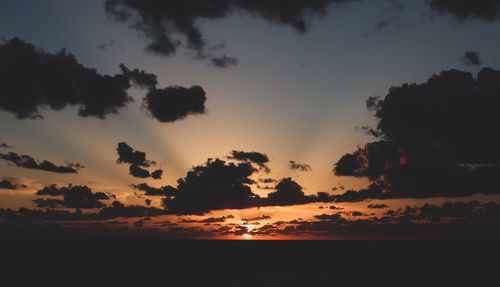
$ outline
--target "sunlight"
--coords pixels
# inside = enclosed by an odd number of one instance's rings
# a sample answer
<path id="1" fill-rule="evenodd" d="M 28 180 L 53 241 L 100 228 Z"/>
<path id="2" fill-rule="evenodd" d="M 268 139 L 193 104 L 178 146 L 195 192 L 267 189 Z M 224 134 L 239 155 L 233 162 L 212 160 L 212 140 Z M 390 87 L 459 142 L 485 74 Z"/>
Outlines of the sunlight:
<path id="1" fill-rule="evenodd" d="M 253 236 L 249 234 L 245 234 L 241 236 L 243 237 L 243 238 L 248 240 L 253 238 Z"/>

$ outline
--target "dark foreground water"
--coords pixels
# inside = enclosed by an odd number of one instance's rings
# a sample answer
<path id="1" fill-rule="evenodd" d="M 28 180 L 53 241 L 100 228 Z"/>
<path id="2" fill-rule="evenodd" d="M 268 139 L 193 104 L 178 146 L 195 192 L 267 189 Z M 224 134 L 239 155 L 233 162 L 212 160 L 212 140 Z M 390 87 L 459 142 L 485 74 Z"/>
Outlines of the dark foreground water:
<path id="1" fill-rule="evenodd" d="M 500 243 L 406 242 L 338 241 L 180 241 L 158 240 L 68 240 L 64 241 L 10 240 L 0 240 L 1 261 L 0 272 L 0 286 L 175 286 L 284 286 L 496 286 L 500 286 Z"/>

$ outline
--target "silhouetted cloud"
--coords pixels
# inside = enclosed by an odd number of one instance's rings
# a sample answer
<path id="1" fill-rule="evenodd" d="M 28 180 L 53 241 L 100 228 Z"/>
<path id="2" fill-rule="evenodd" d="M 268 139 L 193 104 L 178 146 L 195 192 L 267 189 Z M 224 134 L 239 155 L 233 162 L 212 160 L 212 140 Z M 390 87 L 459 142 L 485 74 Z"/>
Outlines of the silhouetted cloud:
<path id="1" fill-rule="evenodd" d="M 289 164 L 290 169 L 294 170 L 298 170 L 306 172 L 312 170 L 310 165 L 306 164 L 301 164 L 294 162 L 296 161 L 291 160 L 290 159 Z"/>
<path id="2" fill-rule="evenodd" d="M 21 184 L 16 184 L 7 179 L 4 179 L 0 181 L 0 189 L 7 189 L 14 190 L 20 188 L 25 188 L 28 186 Z"/>
<path id="3" fill-rule="evenodd" d="M 13 152 L 9 152 L 8 154 L 0 153 L 0 158 L 6 161 L 8 161 L 19 167 L 30 169 L 42 170 L 45 171 L 59 173 L 77 173 L 79 169 L 84 167 L 80 164 L 76 163 L 70 163 L 65 166 L 57 166 L 51 162 L 46 160 L 42 161 L 41 163 L 37 163 L 33 158 L 27 155 L 19 155 Z"/>
<path id="4" fill-rule="evenodd" d="M 149 167 L 157 163 L 154 161 L 146 160 L 146 153 L 141 151 L 135 150 L 126 143 L 121 141 L 116 149 L 119 156 L 117 163 L 126 163 L 130 164 L 129 172 L 132 176 L 140 178 L 146 178 L 151 177 L 154 179 L 161 179 L 164 170 L 158 169 L 151 173 L 147 170 L 140 167 Z"/>
<path id="5" fill-rule="evenodd" d="M 165 186 L 159 188 L 151 187 L 145 183 L 144 183 L 136 185 L 132 184 L 131 186 L 135 189 L 143 191 L 145 191 L 145 195 L 152 196 L 164 196 L 166 197 L 175 196 L 177 192 L 176 188 L 169 185 Z"/>
<path id="6" fill-rule="evenodd" d="M 288 177 L 289 178 L 283 178 L 275 187 L 275 191 L 268 194 L 266 198 L 261 198 L 260 201 L 259 206 L 280 206 L 299 205 L 317 202 L 329 202 L 333 201 L 335 197 L 323 192 L 319 192 L 315 195 L 305 195 L 302 188 L 299 184 Z"/>
<path id="7" fill-rule="evenodd" d="M 281 180 L 267 197 L 262 198 L 253 192 L 249 185 L 256 183 L 250 177 L 258 171 L 252 164 L 256 162 L 261 163 L 267 162 L 267 156 L 259 153 L 246 153 L 233 151 L 232 158 L 239 159 L 244 162 L 236 163 L 228 163 L 219 159 L 210 159 L 203 165 L 193 167 L 184 178 L 179 179 L 176 194 L 163 199 L 164 204 L 167 209 L 168 213 L 179 214 L 203 214 L 213 210 L 232 209 L 244 209 L 253 207 L 298 205 L 316 202 L 330 202 L 337 198 L 324 192 L 319 192 L 315 195 L 305 195 L 302 191 L 302 187 L 290 178 L 285 178 Z M 136 186 L 140 189 L 149 190 L 149 186 Z M 158 190 L 150 190 L 155 193 L 162 193 Z"/>
<path id="8" fill-rule="evenodd" d="M 370 143 L 352 153 L 345 155 L 335 164 L 334 173 L 341 176 L 367 177 L 373 182 L 367 189 L 358 191 L 348 191 L 336 197 L 338 201 L 359 201 L 370 198 L 386 199 L 393 198 L 461 197 L 479 193 L 492 194 L 500 192 L 500 184 L 495 179 L 500 170 L 500 127 L 494 123 L 500 120 L 496 108 L 500 103 L 500 72 L 484 67 L 475 80 L 470 73 L 455 70 L 445 71 L 433 76 L 424 84 L 405 84 L 400 87 L 392 87 L 384 99 L 368 98 L 367 107 L 374 112 L 378 122 L 375 132 L 382 141 Z"/>
<path id="9" fill-rule="evenodd" d="M 70 185 L 67 187 L 62 187 L 60 188 L 56 185 L 45 186 L 43 189 L 37 191 L 37 195 L 59 196 L 63 196 L 63 200 L 55 199 L 49 199 L 39 198 L 33 201 L 40 207 L 49 207 L 53 208 L 57 207 L 76 208 L 86 209 L 87 208 L 100 208 L 106 205 L 99 200 L 109 200 L 110 198 L 106 194 L 101 192 L 93 193 L 89 187 L 85 186 L 74 186 Z"/>
<path id="10" fill-rule="evenodd" d="M 313 16 L 326 14 L 329 6 L 333 4 L 352 2 L 356 0 L 297 0 L 292 2 L 284 0 L 264 1 L 228 0 L 207 2 L 192 0 L 157 1 L 151 0 L 136 1 L 132 0 L 106 0 L 105 5 L 106 13 L 118 22 L 133 22 L 132 27 L 137 30 L 149 40 L 146 50 L 159 56 L 169 56 L 175 53 L 179 47 L 183 47 L 195 52 L 196 58 L 209 59 L 215 66 L 223 67 L 233 63 L 230 57 L 213 55 L 220 49 L 214 49 L 205 38 L 199 27 L 199 23 L 205 20 L 214 20 L 226 18 L 234 13 L 248 14 L 254 17 L 260 18 L 268 22 L 288 26 L 302 33 L 307 31 Z"/>
<path id="11" fill-rule="evenodd" d="M 240 209 L 249 207 L 254 205 L 254 200 L 259 197 L 252 192 L 248 185 L 255 182 L 248 177 L 257 171 L 251 164 L 246 162 L 237 164 L 229 163 L 219 159 L 209 159 L 204 165 L 196 166 L 191 169 L 184 178 L 179 179 L 177 188 L 178 192 L 174 198 L 165 198 L 164 202 L 169 213 L 188 214 L 201 214 L 211 210 L 224 209 Z"/>
<path id="12" fill-rule="evenodd" d="M 111 205 L 102 209 L 97 213 L 90 216 L 90 218 L 103 220 L 104 219 L 109 219 L 122 217 L 126 218 L 141 217 L 149 217 L 165 215 L 165 210 L 153 207 L 148 207 L 137 205 L 126 206 L 118 201 L 114 201 Z"/>
<path id="13" fill-rule="evenodd" d="M 286 205 L 295 203 L 304 202 L 306 197 L 302 190 L 302 187 L 290 178 L 283 178 L 276 186 L 276 191 L 268 194 L 269 201 L 277 203 Z"/>
<path id="14" fill-rule="evenodd" d="M 462 60 L 466 66 L 474 66 L 481 65 L 482 62 L 480 56 L 479 52 L 475 51 L 466 51 L 464 57 L 463 55 Z"/>
<path id="15" fill-rule="evenodd" d="M 160 179 L 162 178 L 163 170 L 159 169 L 156 170 L 151 173 L 151 177 L 154 179 Z"/>
<path id="16" fill-rule="evenodd" d="M 150 89 L 143 101 L 143 105 L 147 110 L 151 116 L 161 122 L 174 122 L 183 119 L 189 115 L 204 114 L 205 110 L 206 92 L 199 86 L 193 86 L 189 88 L 186 88 L 178 86 L 172 86 L 162 89 Z"/>
<path id="17" fill-rule="evenodd" d="M 255 217 L 247 218 L 240 219 L 245 222 L 249 222 L 263 220 L 267 220 L 272 218 L 272 217 L 267 215 L 264 215 Z"/>
<path id="18" fill-rule="evenodd" d="M 428 219 L 434 221 L 440 220 L 442 218 L 456 218 L 472 220 L 476 220 L 480 218 L 496 219 L 500 219 L 500 206 L 493 202 L 484 203 L 482 204 L 477 201 L 470 201 L 468 202 L 458 201 L 456 202 L 446 202 L 439 206 L 430 204 L 426 204 L 420 207 L 410 206 L 396 210 L 391 210 L 385 213 L 386 216 L 395 217 L 399 217 L 400 219 L 413 220 L 421 220 Z"/>
<path id="19" fill-rule="evenodd" d="M 238 59 L 224 55 L 219 57 L 214 57 L 210 60 L 213 65 L 220 68 L 225 68 L 229 66 L 232 66 L 237 65 L 238 61 Z"/>
<path id="20" fill-rule="evenodd" d="M 269 166 L 268 168 L 267 164 L 269 161 L 269 159 L 267 155 L 262 153 L 256 152 L 249 152 L 239 151 L 233 150 L 228 158 L 233 159 L 240 161 L 248 162 L 257 164 L 261 169 L 265 170 L 266 174 L 270 172 Z"/>
<path id="21" fill-rule="evenodd" d="M 274 183 L 278 181 L 272 178 L 262 178 L 258 180 L 263 183 Z"/>
<path id="22" fill-rule="evenodd" d="M 135 150 L 125 142 L 119 142 L 116 150 L 119 156 L 118 160 L 116 161 L 119 163 L 128 163 L 134 165 L 146 167 L 148 167 L 152 164 L 154 164 L 154 162 L 147 160 L 146 159 L 146 153 L 138 150 Z"/>
<path id="23" fill-rule="evenodd" d="M 408 207 L 400 209 L 387 211 L 382 217 L 372 217 L 368 219 L 359 219 L 363 214 L 357 210 L 348 214 L 354 217 L 345 219 L 340 213 L 315 215 L 313 220 L 294 220 L 279 224 L 267 224 L 247 232 L 251 235 L 287 235 L 298 236 L 302 235 L 313 236 L 338 236 L 370 238 L 405 238 L 414 239 L 418 238 L 437 239 L 450 238 L 448 239 L 465 238 L 469 233 L 471 238 L 493 239 L 499 237 L 500 233 L 496 228 L 500 226 L 500 206 L 492 202 L 482 204 L 476 201 L 466 202 L 447 202 L 440 206 L 426 204 L 420 207 Z M 228 233 L 235 234 L 238 230 L 230 229 Z"/>
<path id="24" fill-rule="evenodd" d="M 430 0 L 430 8 L 435 11 L 440 15 L 450 14 L 460 21 L 464 22 L 463 21 L 475 18 L 478 19 L 490 21 L 498 20 L 500 17 L 500 0 L 480 0 L 476 1 L 462 0 Z"/>
<path id="25" fill-rule="evenodd" d="M 130 164 L 129 171 L 130 175 L 140 178 L 146 178 L 151 177 L 151 175 L 149 171 L 142 168 L 136 165 L 132 164 L 131 166 Z"/>
<path id="26" fill-rule="evenodd" d="M 383 209 L 388 208 L 388 205 L 384 204 L 369 204 L 368 207 L 370 209 Z"/>
<path id="27" fill-rule="evenodd" d="M 1 143 L 0 146 L 0 148 L 4 148 L 9 149 L 14 147 L 12 146 L 11 146 L 5 143 Z"/>
<path id="28" fill-rule="evenodd" d="M 64 207 L 65 203 L 64 200 L 58 199 L 52 199 L 38 198 L 33 200 L 37 207 L 44 208 L 59 208 Z"/>
<path id="29" fill-rule="evenodd" d="M 323 214 L 314 216 L 315 219 L 318 219 L 324 221 L 328 221 L 332 222 L 333 221 L 337 221 L 335 222 L 341 221 L 345 222 L 345 219 L 342 218 L 341 214 L 337 214 L 339 213 L 335 214 Z"/>
<path id="30" fill-rule="evenodd" d="M 158 85 L 157 76 L 153 74 L 149 73 L 148 73 L 143 70 L 136 69 L 132 70 L 128 69 L 123 63 L 119 66 L 124 76 L 126 77 L 133 83 L 140 87 L 146 88 L 153 89 Z"/>
<path id="31" fill-rule="evenodd" d="M 226 219 L 232 219 L 235 217 L 232 215 L 226 215 L 228 216 L 216 217 L 211 217 L 200 220 L 196 220 L 180 219 L 180 222 L 185 223 L 222 223 L 226 221 Z"/>
<path id="32" fill-rule="evenodd" d="M 149 207 L 137 205 L 126 206 L 120 202 L 114 201 L 111 205 L 100 209 L 98 212 L 82 213 L 80 209 L 76 209 L 75 212 L 53 209 L 37 210 L 33 210 L 25 208 L 21 208 L 16 211 L 9 209 L 0 208 L 0 218 L 11 221 L 33 222 L 34 221 L 69 221 L 92 220 L 106 220 L 120 218 L 150 217 L 166 215 L 165 210 L 154 207 Z"/>
<path id="33" fill-rule="evenodd" d="M 125 92 L 130 86 L 128 79 L 122 75 L 109 76 L 97 73 L 95 69 L 87 68 L 77 62 L 74 55 L 63 50 L 55 54 L 48 53 L 36 47 L 17 38 L 15 38 L 0 44 L 0 108 L 14 114 L 18 119 L 35 118 L 43 118 L 40 109 L 49 108 L 58 111 L 68 106 L 79 106 L 78 114 L 83 117 L 93 116 L 103 119 L 109 114 L 115 113 L 133 99 Z"/>
<path id="34" fill-rule="evenodd" d="M 13 113 L 18 119 L 28 119 L 43 118 L 41 110 L 47 108 L 58 111 L 70 106 L 79 106 L 78 114 L 83 117 L 97 117 L 103 119 L 110 114 L 115 114 L 134 99 L 126 93 L 132 84 L 149 90 L 143 100 L 143 104 L 152 116 L 162 122 L 171 122 L 182 119 L 191 114 L 204 113 L 205 93 L 201 87 L 195 86 L 188 89 L 176 86 L 159 89 L 156 75 L 137 69 L 130 70 L 123 64 L 119 65 L 122 73 L 113 76 L 100 74 L 94 69 L 85 67 L 77 61 L 74 55 L 63 50 L 55 54 L 48 53 L 36 47 L 17 38 L 2 42 L 0 49 L 0 109 Z M 219 59 L 221 63 L 229 64 L 232 59 Z"/>

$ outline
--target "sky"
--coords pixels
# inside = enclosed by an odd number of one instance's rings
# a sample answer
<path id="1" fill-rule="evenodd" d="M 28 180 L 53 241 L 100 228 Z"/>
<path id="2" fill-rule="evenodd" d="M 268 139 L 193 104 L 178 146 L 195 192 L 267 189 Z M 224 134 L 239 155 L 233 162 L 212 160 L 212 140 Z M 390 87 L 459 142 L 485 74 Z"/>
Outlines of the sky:
<path id="1" fill-rule="evenodd" d="M 270 239 L 405 238 L 499 239 L 489 226 L 499 223 L 498 155 L 494 148 L 500 141 L 495 105 L 500 94 L 499 56 L 500 1 L 343 1 L 329 0 L 307 1 L 172 1 L 164 2 L 124 0 L 45 0 L 2 1 L 0 5 L 0 162 L 0 221 L 15 234 L 56 228 L 57 234 L 84 234 L 188 238 Z"/>

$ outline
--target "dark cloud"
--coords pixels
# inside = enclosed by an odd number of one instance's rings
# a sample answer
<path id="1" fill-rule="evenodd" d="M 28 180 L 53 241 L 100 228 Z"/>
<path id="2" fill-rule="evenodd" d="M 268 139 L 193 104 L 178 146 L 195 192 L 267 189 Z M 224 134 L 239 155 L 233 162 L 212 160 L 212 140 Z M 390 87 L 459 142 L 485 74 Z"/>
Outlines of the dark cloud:
<path id="1" fill-rule="evenodd" d="M 163 172 L 164 171 L 160 169 L 156 170 L 151 173 L 147 170 L 141 167 L 149 167 L 157 163 L 154 161 L 146 160 L 146 153 L 141 151 L 135 150 L 126 143 L 121 141 L 116 149 L 119 156 L 117 163 L 126 163 L 130 164 L 129 172 L 132 176 L 140 178 L 146 178 L 151 177 L 154 179 L 161 179 Z"/>
<path id="2" fill-rule="evenodd" d="M 16 184 L 7 179 L 5 179 L 0 181 L 0 189 L 7 189 L 14 190 L 20 188 L 25 188 L 28 186 L 21 184 Z"/>
<path id="3" fill-rule="evenodd" d="M 453 16 L 457 19 L 462 22 L 466 20 L 473 19 L 479 19 L 489 21 L 499 20 L 500 16 L 500 0 L 477 0 L 473 1 L 465 0 L 430 0 L 430 8 L 434 11 L 440 15 L 444 15 L 449 14 Z"/>
<path id="4" fill-rule="evenodd" d="M 336 175 L 344 176 L 365 177 L 373 182 L 366 190 L 350 191 L 336 197 L 338 201 L 358 201 L 370 198 L 388 199 L 393 198 L 461 197 L 479 193 L 486 194 L 500 193 L 500 184 L 495 179 L 500 171 L 500 127 L 496 124 L 500 119 L 495 107 L 500 104 L 500 72 L 484 67 L 475 80 L 470 73 L 455 70 L 445 71 L 431 77 L 425 84 L 405 84 L 400 87 L 392 87 L 384 99 L 370 98 L 367 102 L 367 107 L 375 113 L 378 123 L 374 130 L 381 140 L 377 142 L 370 143 L 354 152 L 343 156 L 336 164 L 334 171 Z"/>
<path id="5" fill-rule="evenodd" d="M 220 68 L 225 68 L 229 66 L 232 66 L 237 65 L 238 61 L 238 59 L 224 55 L 219 57 L 214 57 L 210 60 L 213 65 Z"/>
<path id="6" fill-rule="evenodd" d="M 100 209 L 98 212 L 82 213 L 80 209 L 76 209 L 75 212 L 54 209 L 36 210 L 32 210 L 25 208 L 21 208 L 16 211 L 9 209 L 0 208 L 0 218 L 11 221 L 31 222 L 38 221 L 70 221 L 93 220 L 107 220 L 119 218 L 151 217 L 165 215 L 165 210 L 153 207 L 149 207 L 138 205 L 127 206 L 115 200 L 111 205 Z"/>
<path id="7" fill-rule="evenodd" d="M 152 196 L 163 196 L 168 197 L 175 196 L 177 192 L 176 188 L 169 185 L 165 186 L 159 188 L 151 187 L 145 183 L 144 183 L 136 185 L 132 185 L 133 188 L 138 190 L 145 191 L 145 195 Z"/>
<path id="8" fill-rule="evenodd" d="M 310 165 L 306 164 L 301 164 L 294 162 L 296 161 L 290 160 L 289 163 L 289 168 L 293 170 L 298 170 L 306 172 L 312 170 Z"/>
<path id="9" fill-rule="evenodd" d="M 118 160 L 116 161 L 119 163 L 128 163 L 134 165 L 146 167 L 150 167 L 149 166 L 154 163 L 146 159 L 146 153 L 138 150 L 135 150 L 131 147 L 125 142 L 119 142 L 116 150 L 119 156 Z"/>
<path id="10" fill-rule="evenodd" d="M 248 185 L 255 182 L 248 177 L 257 171 L 251 164 L 246 162 L 237 164 L 229 163 L 219 159 L 209 159 L 204 165 L 196 166 L 187 173 L 186 177 L 178 180 L 177 193 L 174 198 L 165 198 L 164 203 L 170 213 L 187 214 L 199 214 L 218 209 L 240 209 L 249 207 L 255 205 L 255 200 L 259 197 L 253 193 Z"/>
<path id="11" fill-rule="evenodd" d="M 193 86 L 189 88 L 186 88 L 178 86 L 172 86 L 161 89 L 150 89 L 143 101 L 143 105 L 152 117 L 161 122 L 174 122 L 183 119 L 189 115 L 204 114 L 205 110 L 206 92 L 199 86 Z"/>
<path id="12" fill-rule="evenodd" d="M 133 85 L 149 89 L 143 100 L 144 105 L 152 116 L 162 122 L 171 122 L 184 118 L 188 115 L 204 113 L 205 93 L 201 87 L 195 85 L 189 89 L 175 86 L 157 90 L 158 81 L 156 75 L 137 69 L 130 70 L 123 64 L 119 65 L 122 73 L 112 76 L 99 74 L 95 69 L 87 68 L 78 63 L 74 55 L 63 50 L 55 54 L 48 53 L 36 47 L 17 38 L 5 41 L 0 46 L 0 84 L 2 88 L 0 92 L 0 109 L 13 113 L 18 119 L 34 118 L 43 118 L 41 111 L 47 109 L 59 111 L 69 106 L 79 106 L 78 114 L 83 117 L 97 117 L 103 119 L 110 114 L 115 114 L 133 100 L 126 92 Z M 225 60 L 229 65 L 230 59 Z"/>
<path id="13" fill-rule="evenodd" d="M 440 206 L 426 204 L 420 207 L 414 207 L 408 206 L 401 209 L 388 211 L 381 217 L 373 217 L 369 219 L 359 219 L 363 214 L 357 210 L 350 213 L 354 218 L 346 219 L 340 213 L 315 215 L 313 220 L 295 220 L 278 225 L 270 224 L 251 230 L 248 234 L 255 235 L 287 235 L 298 236 L 302 235 L 313 236 L 344 236 L 348 238 L 356 237 L 361 238 L 379 238 L 438 239 L 443 240 L 444 238 L 455 239 L 459 238 L 492 239 L 498 238 L 500 234 L 496 229 L 500 224 L 500 206 L 492 202 L 482 204 L 476 201 L 466 202 L 447 202 Z M 229 230 L 230 233 L 235 234 L 236 230 Z"/>
<path id="14" fill-rule="evenodd" d="M 245 218 L 241 219 L 242 221 L 247 222 L 258 221 L 263 220 L 267 220 L 272 218 L 272 217 L 267 215 L 263 215 L 261 216 L 253 217 L 249 218 Z"/>
<path id="15" fill-rule="evenodd" d="M 232 215 L 226 215 L 228 216 L 216 217 L 212 217 L 206 218 L 202 220 L 194 220 L 180 219 L 180 222 L 185 223 L 222 223 L 226 221 L 226 219 L 234 219 L 234 216 Z"/>
<path id="16" fill-rule="evenodd" d="M 132 164 L 131 166 L 130 164 L 129 171 L 130 175 L 140 178 L 146 178 L 151 177 L 151 175 L 149 171 L 140 167 L 136 165 Z"/>
<path id="17" fill-rule="evenodd" d="M 123 75 L 128 78 L 131 82 L 140 87 L 144 88 L 155 89 L 158 84 L 157 76 L 153 74 L 145 72 L 144 70 L 140 70 L 136 68 L 136 69 L 132 70 L 128 69 L 123 63 L 119 66 L 121 70 Z"/>
<path id="18" fill-rule="evenodd" d="M 370 209 L 384 209 L 389 207 L 388 205 L 384 204 L 369 204 L 368 207 Z"/>
<path id="19" fill-rule="evenodd" d="M 278 181 L 272 178 L 262 178 L 258 180 L 263 183 L 274 183 Z"/>
<path id="20" fill-rule="evenodd" d="M 12 146 L 11 146 L 5 143 L 1 143 L 0 146 L 0 148 L 4 148 L 9 149 L 14 147 Z"/>
<path id="21" fill-rule="evenodd" d="M 270 172 L 269 166 L 268 168 L 267 164 L 269 161 L 269 159 L 267 155 L 262 153 L 256 152 L 249 152 L 239 151 L 233 150 L 228 158 L 233 159 L 240 161 L 248 162 L 257 164 L 261 169 L 265 170 L 266 174 Z"/>
<path id="22" fill-rule="evenodd" d="M 323 214 L 321 215 L 317 215 L 313 217 L 316 219 L 318 219 L 324 221 L 345 221 L 340 214 Z"/>
<path id="23" fill-rule="evenodd" d="M 477 201 L 472 201 L 466 202 L 459 201 L 455 202 L 446 202 L 439 206 L 430 204 L 426 204 L 420 207 L 407 206 L 404 208 L 396 210 L 391 210 L 386 212 L 386 216 L 399 217 L 409 220 L 422 220 L 426 219 L 434 221 L 439 220 L 442 218 L 450 218 L 474 220 L 485 218 L 494 219 L 492 218 L 500 219 L 500 206 L 493 202 L 484 203 L 482 204 Z"/>
<path id="24" fill-rule="evenodd" d="M 18 119 L 35 118 L 42 118 L 41 109 L 49 108 L 58 111 L 68 106 L 79 106 L 78 114 L 83 117 L 93 116 L 103 119 L 109 114 L 116 113 L 133 99 L 125 92 L 130 86 L 128 79 L 122 75 L 109 76 L 97 73 L 95 69 L 87 68 L 77 62 L 74 55 L 63 50 L 55 54 L 48 53 L 36 47 L 17 38 L 14 38 L 0 45 L 0 83 L 1 89 L 0 108 L 14 114 Z"/>
<path id="25" fill-rule="evenodd" d="M 279 206 L 298 205 L 311 203 L 318 202 L 329 202 L 333 201 L 334 197 L 328 194 L 323 192 L 319 192 L 315 195 L 305 195 L 302 188 L 299 184 L 288 177 L 289 178 L 283 178 L 275 187 L 275 191 L 268 194 L 267 198 L 262 198 L 259 206 Z"/>
<path id="26" fill-rule="evenodd" d="M 105 5 L 106 12 L 113 19 L 120 22 L 132 22 L 132 26 L 148 39 L 147 51 L 160 56 L 172 56 L 181 46 L 195 52 L 197 58 L 208 59 L 215 65 L 222 66 L 227 66 L 229 57 L 213 55 L 220 49 L 213 49 L 205 38 L 199 26 L 202 21 L 223 19 L 235 13 L 246 14 L 262 19 L 268 22 L 288 26 L 302 33 L 307 31 L 313 16 L 326 14 L 328 7 L 332 4 L 352 2 L 355 0 L 298 0 L 290 1 L 286 0 L 270 1 L 224 0 L 213 1 L 183 0 L 165 1 L 161 2 L 152 0 L 106 0 Z"/>
<path id="27" fill-rule="evenodd" d="M 184 178 L 179 179 L 175 196 L 164 198 L 164 203 L 169 213 L 178 214 L 203 214 L 213 210 L 230 209 L 244 209 L 253 207 L 298 205 L 316 202 L 330 202 L 337 198 L 326 193 L 319 192 L 315 195 L 304 195 L 302 187 L 290 178 L 284 178 L 276 185 L 273 192 L 269 193 L 267 197 L 263 198 L 253 193 L 249 185 L 256 183 L 250 177 L 258 171 L 252 164 L 256 161 L 263 162 L 253 158 L 254 162 L 249 160 L 248 153 L 240 156 L 242 163 L 228 163 L 219 159 L 210 159 L 203 165 L 193 167 Z M 141 186 L 145 191 L 149 188 L 145 186 Z M 156 193 L 162 191 L 152 190 Z"/>
<path id="28" fill-rule="evenodd" d="M 154 179 L 160 179 L 162 178 L 163 170 L 159 169 L 157 170 L 156 170 L 151 173 L 151 177 Z"/>
<path id="29" fill-rule="evenodd" d="M 57 166 L 51 162 L 46 160 L 42 161 L 41 163 L 37 163 L 33 158 L 27 155 L 19 155 L 13 152 L 9 152 L 8 154 L 0 153 L 0 158 L 6 161 L 8 161 L 19 167 L 30 169 L 34 169 L 58 173 L 77 173 L 80 168 L 83 168 L 83 166 L 77 163 L 70 163 L 65 166 Z"/>
<path id="30" fill-rule="evenodd" d="M 43 189 L 37 191 L 37 195 L 59 196 L 63 196 L 63 200 L 57 199 L 49 199 L 39 198 L 34 200 L 38 207 L 49 207 L 53 208 L 60 207 L 85 209 L 94 208 L 101 208 L 106 205 L 100 200 L 110 200 L 109 196 L 101 192 L 93 193 L 89 187 L 85 186 L 76 186 L 68 185 L 70 186 L 60 188 L 56 185 L 45 186 Z"/>
<path id="31" fill-rule="evenodd" d="M 126 206 L 118 201 L 114 201 L 111 205 L 100 210 L 98 213 L 89 215 L 91 219 L 101 220 L 117 218 L 124 217 L 122 218 L 145 217 L 151 217 L 164 215 L 166 214 L 165 210 L 153 207 L 149 207 L 137 205 Z"/>
<path id="32" fill-rule="evenodd" d="M 291 204 L 303 202 L 306 200 L 306 197 L 302 190 L 302 187 L 290 178 L 283 178 L 276 186 L 276 191 L 268 194 L 268 198 L 270 202 L 276 203 L 280 205 L 282 204 L 286 205 Z"/>
<path id="33" fill-rule="evenodd" d="M 462 58 L 463 63 L 468 66 L 474 66 L 481 65 L 482 61 L 480 57 L 480 56 L 479 52 L 475 51 L 466 51 L 463 57 Z"/>
<path id="34" fill-rule="evenodd" d="M 33 200 L 37 207 L 44 208 L 60 208 L 65 206 L 65 204 L 64 200 L 58 199 L 52 199 L 38 198 Z"/>

